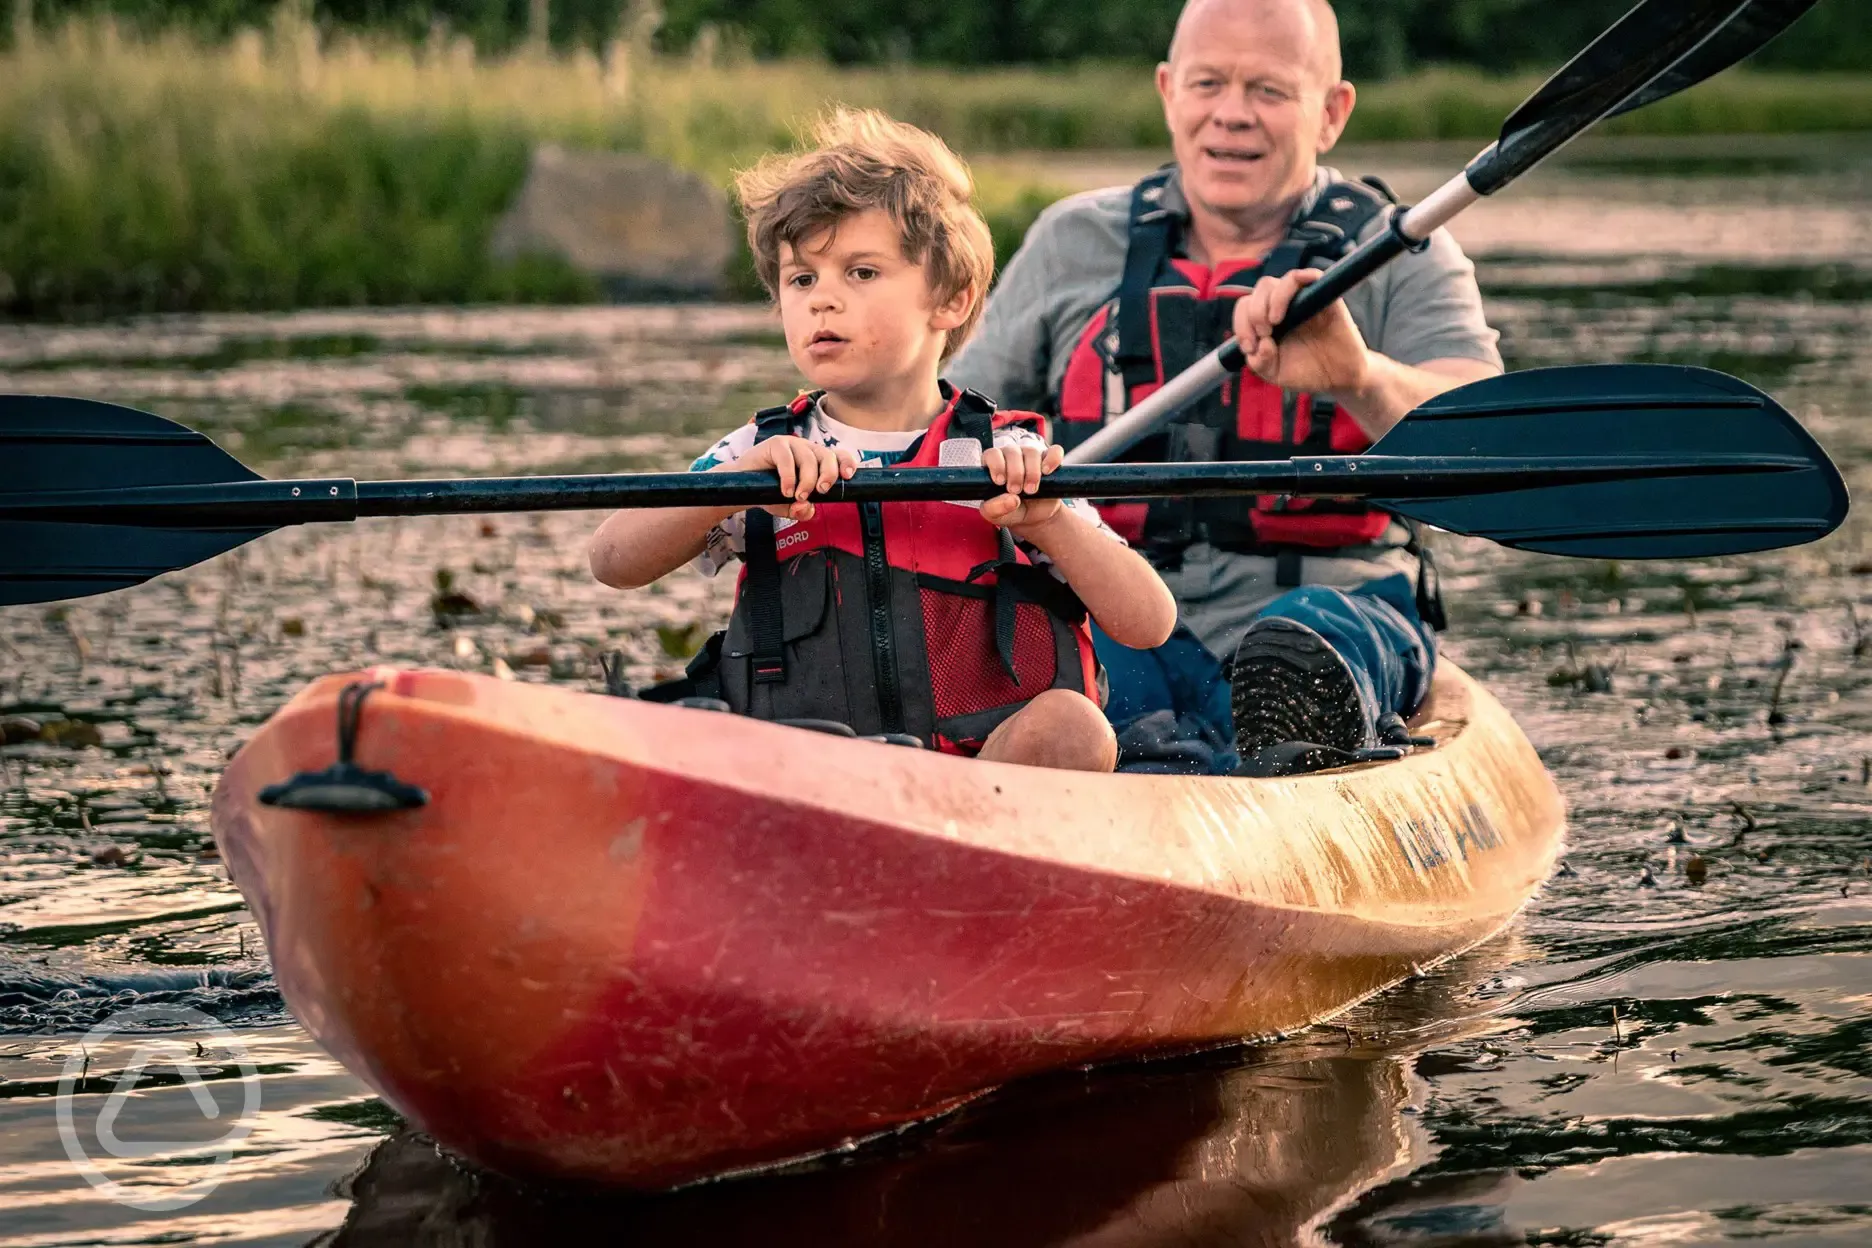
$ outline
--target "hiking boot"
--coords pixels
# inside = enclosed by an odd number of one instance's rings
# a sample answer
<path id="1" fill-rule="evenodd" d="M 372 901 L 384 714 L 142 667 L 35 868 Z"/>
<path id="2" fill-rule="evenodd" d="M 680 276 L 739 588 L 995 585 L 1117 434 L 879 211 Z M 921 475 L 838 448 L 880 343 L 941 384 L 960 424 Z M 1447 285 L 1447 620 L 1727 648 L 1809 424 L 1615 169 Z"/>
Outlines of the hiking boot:
<path id="1" fill-rule="evenodd" d="M 1245 761 L 1268 747 L 1303 742 L 1349 753 L 1369 746 L 1367 720 L 1358 685 L 1345 659 L 1317 631 L 1284 617 L 1257 620 L 1244 634 L 1234 657 L 1231 676 L 1233 716 L 1237 750 Z"/>

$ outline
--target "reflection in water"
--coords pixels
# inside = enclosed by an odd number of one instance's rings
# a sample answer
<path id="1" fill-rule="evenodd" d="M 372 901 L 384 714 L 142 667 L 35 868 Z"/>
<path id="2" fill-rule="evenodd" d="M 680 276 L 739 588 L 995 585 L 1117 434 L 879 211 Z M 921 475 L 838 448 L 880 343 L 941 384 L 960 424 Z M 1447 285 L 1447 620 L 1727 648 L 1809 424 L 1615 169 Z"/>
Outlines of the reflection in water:
<path id="1" fill-rule="evenodd" d="M 805 1173 L 751 1178 L 653 1197 L 603 1198 L 527 1189 L 460 1169 L 422 1136 L 405 1132 L 385 1141 L 348 1185 L 355 1207 L 329 1248 L 436 1248 L 447 1245 L 774 1243 L 1025 1248 L 1068 1243 L 1114 1248 L 1172 1245 L 1286 1246 L 1318 1242 L 1309 1228 L 1342 1201 L 1411 1159 L 1413 1131 L 1405 1126 L 1407 1063 L 1395 1056 L 1291 1048 L 1283 1053 L 1237 1053 L 1114 1071 L 1054 1075 L 1006 1091 L 873 1154 Z"/>

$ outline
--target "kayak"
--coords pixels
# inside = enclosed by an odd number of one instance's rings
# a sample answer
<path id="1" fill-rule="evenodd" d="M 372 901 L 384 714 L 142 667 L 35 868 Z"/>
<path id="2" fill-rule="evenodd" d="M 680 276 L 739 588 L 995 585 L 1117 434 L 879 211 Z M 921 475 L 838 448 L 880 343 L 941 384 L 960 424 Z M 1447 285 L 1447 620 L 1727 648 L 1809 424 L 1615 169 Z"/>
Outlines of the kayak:
<path id="1" fill-rule="evenodd" d="M 660 1188 L 812 1155 L 942 1113 L 1002 1083 L 1041 1070 L 1178 1052 L 1300 1030 L 1491 936 L 1515 914 L 1553 870 L 1565 825 L 1562 799 L 1535 752 L 1499 702 L 1447 660 L 1414 729 L 1436 743 L 1398 760 L 1279 780 L 1068 773 L 972 760 L 693 709 L 447 671 L 384 669 L 317 680 L 272 717 L 231 761 L 213 796 L 213 832 L 261 928 L 285 999 L 310 1034 L 417 1126 L 471 1161 L 512 1174 Z M 266 804 L 266 786 L 333 765 L 341 692 L 360 681 L 375 684 L 356 719 L 355 762 L 426 792 L 424 806 L 347 815 Z"/>

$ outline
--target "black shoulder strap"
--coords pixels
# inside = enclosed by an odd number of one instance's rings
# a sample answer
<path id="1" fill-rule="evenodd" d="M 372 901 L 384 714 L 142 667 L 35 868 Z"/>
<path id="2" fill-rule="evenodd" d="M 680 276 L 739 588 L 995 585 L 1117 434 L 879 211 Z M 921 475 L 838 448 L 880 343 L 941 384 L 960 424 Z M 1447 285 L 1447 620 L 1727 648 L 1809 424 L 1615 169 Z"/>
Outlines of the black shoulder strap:
<path id="1" fill-rule="evenodd" d="M 950 437 L 974 439 L 985 449 L 992 449 L 994 440 L 994 417 L 998 409 L 993 401 L 973 390 L 963 389 L 956 395 L 950 414 L 948 432 Z"/>
<path id="2" fill-rule="evenodd" d="M 1018 589 L 1008 572 L 1019 565 L 1017 546 L 1011 532 L 1004 527 L 997 530 L 998 549 L 996 561 L 972 570 L 970 580 L 992 569 L 998 577 L 994 600 L 996 648 L 1004 668 L 1017 688 L 1021 684 L 1015 661 Z M 951 437 L 975 439 L 985 450 L 992 449 L 995 435 L 994 418 L 997 409 L 993 401 L 974 391 L 965 389 L 957 395 L 950 413 L 948 431 Z"/>
<path id="3" fill-rule="evenodd" d="M 1310 424 L 1307 436 L 1298 443 L 1298 448 L 1303 454 L 1311 456 L 1329 456 L 1334 454 L 1332 442 L 1333 427 L 1337 419 L 1338 407 L 1332 399 L 1322 394 L 1310 395 Z M 1298 396 L 1289 393 L 1288 401 L 1297 403 Z"/>
<path id="4" fill-rule="evenodd" d="M 761 443 L 771 437 L 794 433 L 799 422 L 799 414 L 795 412 L 793 404 L 784 404 L 761 409 L 754 415 L 753 422 L 756 428 L 755 444 Z M 812 396 L 816 402 L 817 394 Z"/>
<path id="5" fill-rule="evenodd" d="M 749 508 L 744 514 L 744 559 L 748 570 L 742 597 L 748 620 L 753 682 L 763 684 L 783 682 L 786 678 L 783 613 L 774 517 L 762 508 Z M 756 429 L 755 443 L 793 432 L 798 415 L 791 404 L 761 409 L 754 418 Z"/>
<path id="6" fill-rule="evenodd" d="M 1376 219 L 1391 210 L 1398 201 L 1381 179 L 1369 178 L 1350 182 L 1332 182 L 1322 189 L 1309 210 L 1293 223 L 1286 238 L 1268 255 L 1261 268 L 1262 275 L 1277 276 L 1303 268 L 1333 263 L 1356 247 L 1360 234 Z"/>
<path id="7" fill-rule="evenodd" d="M 1126 259 L 1116 307 L 1117 346 L 1113 354 L 1128 387 L 1151 383 L 1156 377 L 1156 365 L 1150 330 L 1150 293 L 1172 253 L 1177 222 L 1176 215 L 1162 203 L 1175 166 L 1168 165 L 1140 181 L 1133 190 L 1129 219 Z"/>
<path id="8" fill-rule="evenodd" d="M 1356 182 L 1333 182 L 1323 189 L 1312 209 L 1295 224 L 1293 231 L 1275 254 L 1287 262 L 1279 269 L 1273 267 L 1274 256 L 1264 271 L 1274 273 L 1333 262 L 1357 246 L 1359 237 L 1372 221 L 1390 210 L 1396 204 L 1396 197 L 1381 179 L 1369 177 Z M 1302 451 L 1313 456 L 1332 454 L 1332 430 L 1338 407 L 1323 395 L 1312 396 L 1310 433 L 1299 444 Z"/>

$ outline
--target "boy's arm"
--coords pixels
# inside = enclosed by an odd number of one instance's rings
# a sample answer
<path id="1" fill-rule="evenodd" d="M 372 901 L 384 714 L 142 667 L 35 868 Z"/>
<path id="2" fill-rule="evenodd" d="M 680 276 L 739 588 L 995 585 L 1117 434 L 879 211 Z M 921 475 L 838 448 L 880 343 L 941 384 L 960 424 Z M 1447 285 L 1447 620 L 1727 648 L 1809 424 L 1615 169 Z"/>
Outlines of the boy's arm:
<path id="1" fill-rule="evenodd" d="M 1062 506 L 1034 525 L 1010 526 L 1015 535 L 1047 555 L 1062 578 L 1073 589 L 1102 630 L 1115 641 L 1134 649 L 1150 649 L 1168 640 L 1177 619 L 1175 600 L 1157 572 L 1135 551 L 1098 528 L 1072 508 Z"/>
<path id="2" fill-rule="evenodd" d="M 643 587 L 700 556 L 709 531 L 741 508 L 689 507 L 681 508 L 619 510 L 606 519 L 592 539 L 589 553 L 592 572 L 601 583 L 624 590 Z"/>
<path id="3" fill-rule="evenodd" d="M 687 507 L 617 511 L 595 533 L 588 553 L 592 570 L 599 582 L 628 590 L 645 586 L 700 556 L 711 530 L 744 507 Z M 803 522 L 814 515 L 811 494 L 824 491 L 856 470 L 856 457 L 848 450 L 834 450 L 791 435 L 767 439 L 740 456 L 714 462 L 706 471 L 775 471 L 782 490 L 797 501 L 764 509 Z M 715 450 L 729 450 L 726 438 Z"/>

